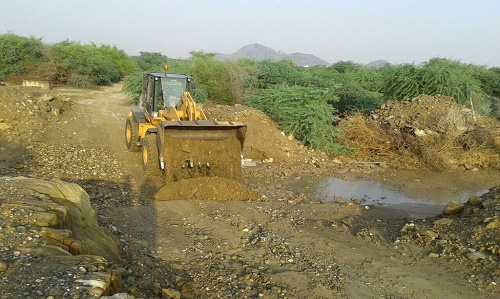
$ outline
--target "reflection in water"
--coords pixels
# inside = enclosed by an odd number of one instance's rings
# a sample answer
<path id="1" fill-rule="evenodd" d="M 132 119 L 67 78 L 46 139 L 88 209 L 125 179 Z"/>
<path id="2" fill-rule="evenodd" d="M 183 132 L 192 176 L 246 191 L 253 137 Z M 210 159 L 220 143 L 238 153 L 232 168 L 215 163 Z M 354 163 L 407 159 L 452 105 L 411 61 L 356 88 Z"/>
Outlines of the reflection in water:
<path id="1" fill-rule="evenodd" d="M 500 184 L 497 171 L 486 171 L 474 172 L 466 171 L 460 172 L 456 171 L 446 172 L 419 171 L 390 170 L 381 175 L 363 178 L 352 176 L 348 176 L 344 179 L 332 177 L 319 179 L 315 178 L 296 178 L 288 185 L 294 191 L 308 194 L 324 201 L 349 201 L 353 198 L 362 205 L 372 206 L 366 213 L 382 217 L 398 217 L 421 218 L 434 216 L 442 212 L 444 206 L 451 200 L 465 202 L 472 196 L 478 196 L 488 192 L 489 188 Z"/>
<path id="2" fill-rule="evenodd" d="M 452 200 L 463 202 L 467 201 L 472 196 L 478 196 L 488 191 L 488 188 L 483 188 L 471 190 L 457 190 L 457 192 L 451 192 L 448 190 L 447 194 L 440 194 L 436 188 L 434 194 L 419 193 L 414 190 L 404 190 L 404 188 L 371 180 L 362 179 L 350 180 L 345 180 L 337 178 L 327 178 L 318 185 L 317 196 L 326 200 L 333 200 L 334 196 L 348 199 L 355 198 L 363 201 L 363 205 L 372 205 L 377 204 L 384 205 L 407 204 L 418 204 L 443 205 Z"/>

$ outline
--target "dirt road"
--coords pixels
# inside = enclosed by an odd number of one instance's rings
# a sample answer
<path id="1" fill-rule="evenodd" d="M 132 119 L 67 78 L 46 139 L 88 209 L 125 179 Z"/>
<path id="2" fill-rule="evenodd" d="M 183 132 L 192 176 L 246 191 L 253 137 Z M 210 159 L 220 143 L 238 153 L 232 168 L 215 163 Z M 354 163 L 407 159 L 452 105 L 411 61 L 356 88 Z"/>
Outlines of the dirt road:
<path id="1" fill-rule="evenodd" d="M 407 221 L 403 219 L 378 219 L 365 213 L 366 208 L 354 203 L 322 202 L 298 192 L 286 189 L 284 180 L 316 171 L 313 161 L 319 161 L 318 152 L 306 156 L 307 151 L 280 134 L 279 130 L 265 118 L 260 119 L 243 107 L 234 108 L 235 114 L 226 116 L 252 121 L 258 119 L 255 126 L 268 126 L 268 136 L 276 136 L 271 140 L 265 140 L 266 147 L 261 146 L 262 140 L 247 140 L 246 152 L 254 156 L 258 154 L 264 158 L 275 157 L 273 162 L 244 169 L 244 184 L 259 193 L 260 200 L 251 201 L 214 201 L 184 200 L 154 201 L 152 196 L 162 183 L 145 179 L 142 173 L 139 154 L 126 151 L 123 134 L 126 116 L 131 107 L 128 99 L 120 91 L 120 85 L 91 91 L 60 89 L 56 93 L 72 98 L 73 105 L 57 122 L 49 123 L 43 133 L 47 143 L 54 147 L 64 147 L 71 143 L 89 149 L 102 149 L 109 157 L 95 157 L 88 163 L 110 167 L 106 176 L 79 180 L 90 195 L 98 209 L 101 223 L 112 228 L 124 240 L 126 267 L 134 273 L 124 279 L 126 290 L 132 295 L 147 297 L 161 296 L 153 289 L 171 287 L 175 289 L 177 284 L 167 281 L 162 272 L 176 273 L 183 279 L 192 280 L 201 298 L 489 298 L 499 297 L 499 289 L 494 284 L 485 289 L 470 281 L 475 272 L 471 266 L 448 259 L 429 256 L 430 251 L 410 242 L 400 242 L 400 231 Z M 211 107 L 212 113 L 227 113 L 231 109 Z M 324 165 L 322 175 L 335 175 L 333 170 Z M 252 131 L 252 123 L 248 123 L 250 139 L 258 135 Z M 265 151 L 270 147 L 281 148 L 274 154 Z M 166 264 L 169 268 L 161 269 Z"/>

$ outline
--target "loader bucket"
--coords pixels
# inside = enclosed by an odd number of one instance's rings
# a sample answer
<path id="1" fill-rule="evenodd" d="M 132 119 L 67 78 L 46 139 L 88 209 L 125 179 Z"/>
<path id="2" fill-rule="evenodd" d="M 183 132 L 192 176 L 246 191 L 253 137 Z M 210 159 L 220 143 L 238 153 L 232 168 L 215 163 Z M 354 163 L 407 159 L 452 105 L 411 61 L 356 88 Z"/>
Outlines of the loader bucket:
<path id="1" fill-rule="evenodd" d="M 159 144 L 160 158 L 164 163 L 164 168 L 165 178 L 167 182 L 177 181 L 181 179 L 197 177 L 221 177 L 233 180 L 239 180 L 241 177 L 241 155 L 246 133 L 246 125 L 239 123 L 202 120 L 196 121 L 163 121 L 160 125 Z"/>

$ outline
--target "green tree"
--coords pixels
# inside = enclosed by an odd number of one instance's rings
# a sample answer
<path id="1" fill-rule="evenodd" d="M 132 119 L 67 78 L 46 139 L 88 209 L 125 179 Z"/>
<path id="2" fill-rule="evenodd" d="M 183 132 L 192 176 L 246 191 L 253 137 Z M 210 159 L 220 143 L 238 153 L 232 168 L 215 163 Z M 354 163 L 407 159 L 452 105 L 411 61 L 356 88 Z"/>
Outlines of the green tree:
<path id="1" fill-rule="evenodd" d="M 44 46 L 40 39 L 32 37 L 27 38 L 8 33 L 9 34 L 0 35 L 0 80 L 3 80 L 10 76 L 17 75 L 23 75 L 27 74 L 38 66 L 43 56 Z"/>
<path id="2" fill-rule="evenodd" d="M 258 82 L 258 88 L 267 88 L 276 85 L 285 84 L 290 85 L 294 85 L 301 81 L 302 76 L 301 75 L 299 69 L 296 65 L 289 61 L 282 61 L 264 60 L 259 63 Z"/>

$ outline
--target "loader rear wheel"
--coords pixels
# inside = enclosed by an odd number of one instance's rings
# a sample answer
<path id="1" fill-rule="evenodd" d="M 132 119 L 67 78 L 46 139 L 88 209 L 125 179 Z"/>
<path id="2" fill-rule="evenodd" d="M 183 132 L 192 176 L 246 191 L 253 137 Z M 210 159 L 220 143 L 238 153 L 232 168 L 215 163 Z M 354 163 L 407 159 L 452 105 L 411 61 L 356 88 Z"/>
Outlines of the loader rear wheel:
<path id="1" fill-rule="evenodd" d="M 139 124 L 136 122 L 133 116 L 129 116 L 127 119 L 126 123 L 125 134 L 125 139 L 126 145 L 128 150 L 132 152 L 136 152 L 140 150 L 140 147 L 137 141 L 138 139 Z"/>
<path id="2" fill-rule="evenodd" d="M 156 177 L 161 176 L 161 172 L 158 153 L 156 141 L 156 134 L 150 134 L 145 136 L 141 141 L 142 147 L 142 164 L 144 172 L 148 177 Z"/>

